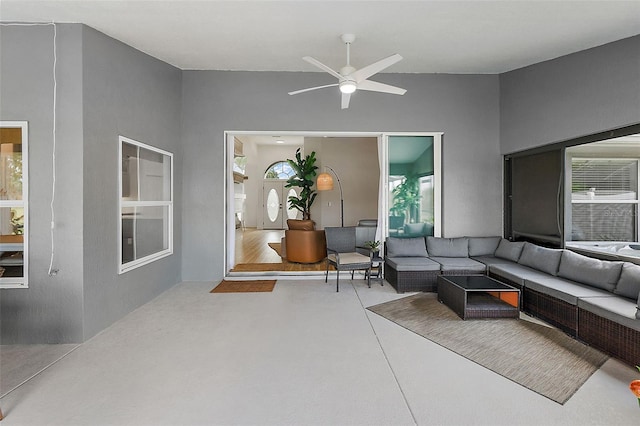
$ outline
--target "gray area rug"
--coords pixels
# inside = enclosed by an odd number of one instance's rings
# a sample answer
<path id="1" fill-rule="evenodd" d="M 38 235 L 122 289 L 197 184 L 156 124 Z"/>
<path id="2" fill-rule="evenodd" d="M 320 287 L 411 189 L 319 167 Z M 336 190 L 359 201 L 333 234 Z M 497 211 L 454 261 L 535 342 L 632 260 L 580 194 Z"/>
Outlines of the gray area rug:
<path id="1" fill-rule="evenodd" d="M 424 293 L 369 307 L 369 310 L 468 359 L 560 404 L 564 404 L 601 365 L 608 359 L 606 355 L 573 339 L 556 329 L 521 319 L 504 319 L 462 320 L 444 304 L 439 303 L 435 294 Z"/>

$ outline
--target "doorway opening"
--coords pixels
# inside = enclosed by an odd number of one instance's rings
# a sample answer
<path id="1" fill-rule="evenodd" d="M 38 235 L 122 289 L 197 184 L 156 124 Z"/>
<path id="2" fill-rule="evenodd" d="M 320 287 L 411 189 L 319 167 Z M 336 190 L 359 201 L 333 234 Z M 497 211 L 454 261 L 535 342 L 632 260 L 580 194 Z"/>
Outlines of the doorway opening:
<path id="1" fill-rule="evenodd" d="M 399 170 L 413 170 L 419 172 L 421 184 L 430 191 L 420 202 L 421 209 L 429 208 L 430 213 L 415 217 L 412 221 L 429 221 L 429 225 L 424 228 L 434 235 L 440 235 L 440 147 L 442 133 L 401 133 L 277 132 L 226 132 L 227 166 L 225 237 L 225 276 L 250 275 L 309 275 L 325 273 L 326 265 L 287 264 L 281 245 L 287 219 L 292 217 L 296 210 L 289 211 L 287 204 L 290 188 L 285 188 L 286 176 L 276 176 L 271 167 L 285 163 L 287 159 L 294 159 L 296 150 L 300 149 L 303 156 L 316 152 L 317 175 L 330 169 L 339 176 L 345 196 L 337 189 L 318 192 L 311 210 L 311 218 L 318 229 L 334 226 L 355 226 L 360 220 L 375 219 L 378 223 L 376 239 L 383 241 L 388 234 L 389 207 L 394 198 L 390 186 L 389 170 L 393 169 L 396 181 Z M 393 155 L 389 156 L 389 138 L 409 135 L 417 141 L 423 136 L 429 142 L 428 155 L 422 150 L 415 150 L 419 160 L 412 165 L 412 160 L 405 156 L 401 161 L 405 164 L 398 170 L 398 165 L 390 165 L 389 161 L 400 161 L 395 148 Z M 232 173 L 230 165 L 235 164 L 238 156 L 242 156 L 244 164 L 242 176 Z M 429 167 L 421 166 L 427 160 L 433 164 Z M 254 261 L 264 265 L 243 265 Z M 407 214 L 407 227 L 418 225 L 410 224 Z"/>

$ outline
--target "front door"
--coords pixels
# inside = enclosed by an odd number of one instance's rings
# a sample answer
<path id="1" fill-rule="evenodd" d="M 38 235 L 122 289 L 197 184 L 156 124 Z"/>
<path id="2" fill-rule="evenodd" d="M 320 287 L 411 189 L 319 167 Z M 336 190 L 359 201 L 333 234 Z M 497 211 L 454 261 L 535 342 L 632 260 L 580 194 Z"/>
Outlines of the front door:
<path id="1" fill-rule="evenodd" d="M 263 229 L 286 229 L 286 219 L 296 219 L 298 216 L 298 211 L 294 209 L 289 209 L 287 201 L 288 197 L 297 195 L 296 188 L 285 188 L 286 181 L 282 180 L 265 180 L 263 184 Z"/>

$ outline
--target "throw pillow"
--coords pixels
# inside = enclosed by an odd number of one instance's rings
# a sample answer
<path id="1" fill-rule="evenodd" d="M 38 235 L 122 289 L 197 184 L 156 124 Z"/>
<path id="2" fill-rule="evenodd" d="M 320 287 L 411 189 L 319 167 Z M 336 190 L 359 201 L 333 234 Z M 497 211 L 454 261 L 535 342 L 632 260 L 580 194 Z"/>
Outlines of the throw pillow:
<path id="1" fill-rule="evenodd" d="M 423 237 L 407 238 L 389 237 L 386 242 L 387 254 L 388 257 L 428 257 L 428 253 L 425 245 L 425 241 Z"/>
<path id="2" fill-rule="evenodd" d="M 616 287 L 614 293 L 628 298 L 633 299 L 640 295 L 640 265 L 637 265 L 627 262 L 622 265 L 622 271 Z"/>
<path id="3" fill-rule="evenodd" d="M 493 256 L 501 240 L 501 237 L 468 237 L 469 245 L 469 256 Z"/>
<path id="4" fill-rule="evenodd" d="M 442 238 L 429 236 L 427 239 L 427 249 L 430 255 L 430 256 L 441 257 L 468 257 L 469 248 L 468 238 L 464 237 L 454 238 Z"/>
<path id="5" fill-rule="evenodd" d="M 622 266 L 622 262 L 615 262 L 605 261 L 593 258 L 576 253 L 570 250 L 564 250 L 562 254 L 558 272 L 558 276 L 574 281 L 613 292 L 616 287 Z M 638 282 L 639 287 L 636 291 L 640 291 L 640 282 Z"/>
<path id="6" fill-rule="evenodd" d="M 512 242 L 506 239 L 501 239 L 501 240 L 494 254 L 496 257 L 505 259 L 510 260 L 514 262 L 518 262 L 522 252 L 524 246 L 524 242 Z"/>
<path id="7" fill-rule="evenodd" d="M 519 260 L 518 263 L 552 275 L 557 275 L 559 265 L 563 250 L 546 248 L 527 242 L 526 242 Z"/>

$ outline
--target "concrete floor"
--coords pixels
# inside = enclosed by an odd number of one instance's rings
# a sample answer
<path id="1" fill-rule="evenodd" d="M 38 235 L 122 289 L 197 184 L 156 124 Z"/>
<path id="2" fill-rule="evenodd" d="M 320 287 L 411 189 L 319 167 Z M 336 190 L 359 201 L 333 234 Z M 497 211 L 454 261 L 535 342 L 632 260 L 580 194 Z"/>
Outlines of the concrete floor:
<path id="1" fill-rule="evenodd" d="M 344 280 L 339 294 L 333 284 L 319 280 L 279 280 L 273 293 L 209 294 L 214 283 L 181 283 L 132 313 L 71 352 L 32 379 L 3 397 L 0 403 L 6 417 L 1 426 L 20 425 L 348 425 L 638 425 L 640 410 L 628 387 L 630 381 L 640 377 L 637 371 L 612 359 L 606 362 L 563 407 L 368 311 L 364 307 L 401 297 L 388 285 L 367 287 L 363 280 Z"/>

